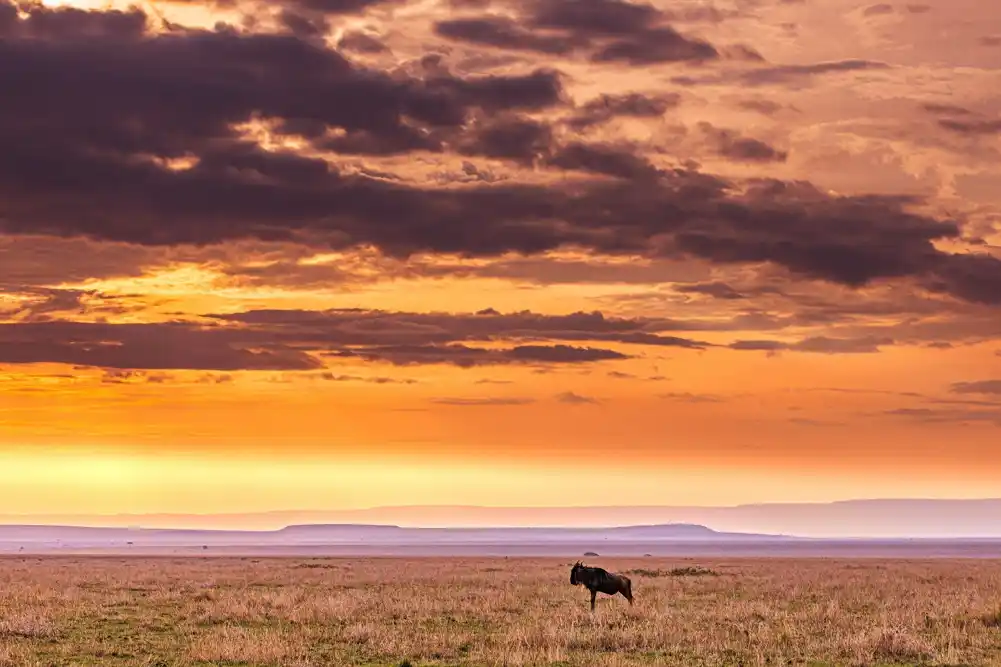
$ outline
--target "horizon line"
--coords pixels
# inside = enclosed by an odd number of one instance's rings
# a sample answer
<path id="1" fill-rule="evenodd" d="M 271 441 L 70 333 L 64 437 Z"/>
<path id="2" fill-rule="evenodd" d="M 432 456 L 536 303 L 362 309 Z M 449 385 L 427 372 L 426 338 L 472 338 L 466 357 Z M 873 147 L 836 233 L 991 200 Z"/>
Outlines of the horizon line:
<path id="1" fill-rule="evenodd" d="M 724 505 L 686 504 L 590 505 L 493 505 L 459 504 L 376 505 L 361 507 L 337 508 L 307 508 L 205 512 L 153 511 L 139 512 L 0 512 L 0 517 L 139 517 L 143 516 L 166 517 L 221 517 L 255 515 L 273 515 L 303 513 L 341 513 L 395 510 L 430 509 L 522 510 L 540 510 L 555 511 L 605 509 L 627 510 L 670 509 L 737 509 L 753 507 L 780 506 L 825 506 L 858 503 L 925 502 L 948 503 L 1001 502 L 1001 496 L 994 497 L 986 496 L 977 498 L 891 497 L 848 498 L 826 501 L 769 501 Z"/>

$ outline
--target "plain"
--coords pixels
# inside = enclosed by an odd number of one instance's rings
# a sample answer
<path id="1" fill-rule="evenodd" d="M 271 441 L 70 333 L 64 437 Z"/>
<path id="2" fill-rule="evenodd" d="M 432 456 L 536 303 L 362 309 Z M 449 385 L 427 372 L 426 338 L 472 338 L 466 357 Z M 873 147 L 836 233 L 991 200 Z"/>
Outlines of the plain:
<path id="1" fill-rule="evenodd" d="M 715 559 L 584 559 L 588 562 L 630 576 L 637 604 L 601 596 L 595 614 L 588 611 L 586 590 L 569 585 L 570 559 L 359 558 L 355 559 L 224 558 L 14 557 L 0 559 L 0 665 L 6 667 L 44 665 L 174 666 L 465 665 L 735 665 L 1001 665 L 1001 561 L 984 559 L 952 560 Z"/>

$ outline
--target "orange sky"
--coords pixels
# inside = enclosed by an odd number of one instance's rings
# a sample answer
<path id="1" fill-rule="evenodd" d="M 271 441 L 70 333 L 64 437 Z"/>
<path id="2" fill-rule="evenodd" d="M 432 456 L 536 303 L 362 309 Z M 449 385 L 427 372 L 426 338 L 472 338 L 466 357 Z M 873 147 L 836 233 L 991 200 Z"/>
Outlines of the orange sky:
<path id="1" fill-rule="evenodd" d="M 0 70 L 0 84 L 20 101 L 0 113 L 0 205 L 0 513 L 223 512 L 455 503 L 493 505 L 700 504 L 877 497 L 983 497 L 1001 493 L 1001 245 L 1001 9 L 979 0 L 896 3 L 753 1 L 690 2 L 585 0 L 341 0 L 319 13 L 309 1 L 244 2 L 224 11 L 211 2 L 48 2 L 38 5 L 0 0 L 0 60 L 23 63 L 17 73 Z"/>

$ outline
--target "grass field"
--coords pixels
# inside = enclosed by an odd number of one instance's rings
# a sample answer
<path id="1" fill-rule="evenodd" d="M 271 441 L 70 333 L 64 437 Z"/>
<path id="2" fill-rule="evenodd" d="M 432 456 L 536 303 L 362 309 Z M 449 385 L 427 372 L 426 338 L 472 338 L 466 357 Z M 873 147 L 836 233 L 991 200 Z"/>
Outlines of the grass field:
<path id="1" fill-rule="evenodd" d="M 0 558 L 0 667 L 43 665 L 240 665 L 298 667 L 313 665 L 817 665 L 1001 665 L 1001 561 L 739 560 L 713 562 L 657 559 L 591 560 L 632 577 L 636 605 L 601 595 L 595 614 L 589 613 L 587 591 L 569 585 L 569 559 L 415 559 L 57 558 Z"/>

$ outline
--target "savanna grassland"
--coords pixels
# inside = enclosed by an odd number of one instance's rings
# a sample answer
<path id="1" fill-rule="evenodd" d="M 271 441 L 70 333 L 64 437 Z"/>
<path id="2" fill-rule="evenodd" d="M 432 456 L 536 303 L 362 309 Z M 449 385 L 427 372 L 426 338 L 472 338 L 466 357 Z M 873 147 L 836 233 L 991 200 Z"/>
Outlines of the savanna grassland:
<path id="1" fill-rule="evenodd" d="M 0 559 L 0 667 L 43 665 L 175 666 L 464 665 L 1001 665 L 1001 561 L 776 560 L 591 559 L 632 578 L 636 604 L 600 595 L 596 613 L 588 613 L 587 591 L 568 585 L 569 559 L 340 559 L 51 557 Z"/>

